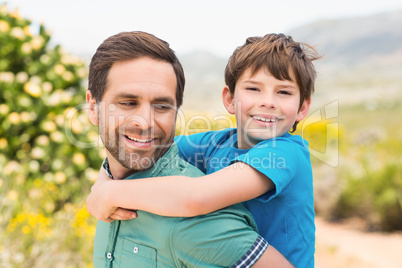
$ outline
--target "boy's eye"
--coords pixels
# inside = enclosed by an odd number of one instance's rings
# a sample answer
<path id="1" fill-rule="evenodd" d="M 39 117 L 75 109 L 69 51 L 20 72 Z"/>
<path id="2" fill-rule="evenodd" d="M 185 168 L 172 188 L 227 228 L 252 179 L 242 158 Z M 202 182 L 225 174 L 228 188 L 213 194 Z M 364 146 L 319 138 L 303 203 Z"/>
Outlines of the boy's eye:
<path id="1" fill-rule="evenodd" d="M 246 89 L 250 91 L 257 91 L 260 89 L 253 87 L 247 87 Z"/>
<path id="2" fill-rule="evenodd" d="M 292 95 L 292 93 L 290 91 L 282 90 L 278 92 L 280 93 L 278 94 L 288 95 Z"/>

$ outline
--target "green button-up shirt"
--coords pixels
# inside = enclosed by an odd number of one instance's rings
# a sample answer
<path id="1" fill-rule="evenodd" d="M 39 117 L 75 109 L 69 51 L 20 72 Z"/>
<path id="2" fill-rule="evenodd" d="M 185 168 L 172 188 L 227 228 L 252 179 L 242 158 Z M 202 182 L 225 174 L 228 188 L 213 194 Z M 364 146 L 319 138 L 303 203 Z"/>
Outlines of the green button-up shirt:
<path id="1" fill-rule="evenodd" d="M 241 205 L 236 205 L 209 214 L 191 218 L 165 217 L 142 211 L 137 211 L 139 217 L 132 220 L 120 221 L 116 220 L 110 223 L 98 221 L 97 225 L 94 248 L 94 267 L 137 267 L 142 268 L 157 267 L 229 267 L 246 259 L 250 262 L 249 255 L 253 255 L 256 261 L 265 248 L 256 250 L 256 241 L 260 240 L 252 215 Z M 167 153 L 160 159 L 155 164 L 151 169 L 137 173 L 125 179 L 134 179 L 164 176 L 179 175 L 197 177 L 204 175 L 198 169 L 179 158 L 177 146 L 174 142 Z"/>

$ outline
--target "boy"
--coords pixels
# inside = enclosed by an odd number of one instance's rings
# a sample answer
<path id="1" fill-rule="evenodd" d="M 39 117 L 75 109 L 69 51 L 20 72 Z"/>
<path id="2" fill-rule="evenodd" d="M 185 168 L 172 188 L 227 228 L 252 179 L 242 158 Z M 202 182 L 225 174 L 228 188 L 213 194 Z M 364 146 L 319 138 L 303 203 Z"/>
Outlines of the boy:
<path id="1" fill-rule="evenodd" d="M 259 233 L 291 262 L 298 267 L 314 267 L 315 235 L 312 172 L 307 142 L 300 137 L 289 134 L 308 113 L 316 75 L 312 61 L 318 58 L 314 50 L 307 46 L 293 41 L 291 37 L 280 34 L 270 34 L 263 37 L 249 37 L 243 46 L 237 48 L 230 58 L 225 71 L 225 87 L 222 95 L 224 105 L 228 112 L 236 115 L 237 129 L 229 129 L 176 137 L 181 157 L 205 172 L 206 176 L 196 179 L 177 176 L 131 181 L 105 181 L 105 172 L 100 172 L 100 177 L 88 199 L 88 210 L 99 219 L 109 221 L 116 219 L 126 219 L 134 217 L 134 213 L 117 208 L 129 208 L 143 210 L 166 216 L 193 216 L 208 213 L 241 201 L 250 210 L 257 223 Z"/>

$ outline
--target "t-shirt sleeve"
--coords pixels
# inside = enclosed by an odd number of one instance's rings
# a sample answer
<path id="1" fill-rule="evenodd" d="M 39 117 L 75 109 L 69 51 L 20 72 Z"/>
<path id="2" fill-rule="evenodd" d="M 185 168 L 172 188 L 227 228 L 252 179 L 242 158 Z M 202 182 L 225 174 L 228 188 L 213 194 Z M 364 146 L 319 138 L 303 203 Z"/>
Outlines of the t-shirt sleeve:
<path id="1" fill-rule="evenodd" d="M 176 225 L 172 235 L 172 247 L 177 267 L 249 267 L 256 262 L 269 245 L 258 233 L 253 219 L 250 213 L 241 205 L 236 205 L 218 211 L 213 213 L 192 218 L 186 218 Z"/>
<path id="2" fill-rule="evenodd" d="M 175 141 L 178 146 L 180 158 L 190 163 L 198 168 L 206 174 L 206 160 L 209 154 L 209 149 L 211 146 L 212 139 L 215 132 L 213 131 L 206 132 L 189 135 L 182 135 L 175 137 Z"/>
<path id="3" fill-rule="evenodd" d="M 257 198 L 259 201 L 267 202 L 281 193 L 294 178 L 302 157 L 301 152 L 302 149 L 300 145 L 286 138 L 277 138 L 279 139 L 263 141 L 251 148 L 248 152 L 235 158 L 232 163 L 239 161 L 243 162 L 251 166 L 263 174 L 273 182 L 275 186 L 275 189 L 268 192 Z"/>

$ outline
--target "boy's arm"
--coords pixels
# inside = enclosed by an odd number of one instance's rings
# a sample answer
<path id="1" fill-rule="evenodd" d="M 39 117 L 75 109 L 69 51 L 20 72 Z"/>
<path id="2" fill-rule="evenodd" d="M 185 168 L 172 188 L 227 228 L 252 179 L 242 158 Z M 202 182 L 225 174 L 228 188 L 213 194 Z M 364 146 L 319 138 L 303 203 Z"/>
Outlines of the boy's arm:
<path id="1" fill-rule="evenodd" d="M 145 179 L 108 181 L 94 188 L 88 198 L 88 211 L 94 215 L 93 209 L 104 218 L 109 218 L 108 213 L 117 207 L 131 209 L 142 210 L 165 216 L 173 216 L 190 217 L 209 213 L 225 207 L 255 198 L 275 188 L 272 181 L 252 167 L 242 162 L 236 162 L 228 167 L 211 174 L 197 178 L 193 178 L 181 176 L 158 177 Z M 121 219 L 117 217 L 113 219 Z"/>
<path id="2" fill-rule="evenodd" d="M 109 193 L 107 191 L 103 192 L 102 188 L 98 190 L 102 185 L 108 181 L 113 181 L 106 173 L 106 172 L 102 165 L 96 182 L 91 188 L 91 192 L 87 199 L 87 211 L 99 220 L 107 222 L 111 222 L 117 219 L 122 220 L 127 220 L 132 219 L 137 217 L 137 213 L 134 211 L 111 206 L 98 204 L 97 201 L 101 200 L 106 198 L 96 197 L 95 194 L 99 194 L 102 196 Z M 94 194 L 91 193 L 95 192 Z"/>

